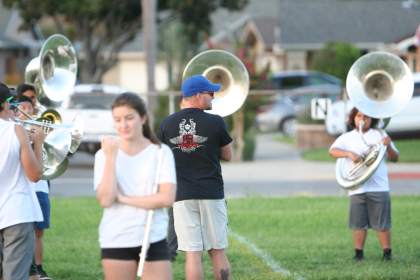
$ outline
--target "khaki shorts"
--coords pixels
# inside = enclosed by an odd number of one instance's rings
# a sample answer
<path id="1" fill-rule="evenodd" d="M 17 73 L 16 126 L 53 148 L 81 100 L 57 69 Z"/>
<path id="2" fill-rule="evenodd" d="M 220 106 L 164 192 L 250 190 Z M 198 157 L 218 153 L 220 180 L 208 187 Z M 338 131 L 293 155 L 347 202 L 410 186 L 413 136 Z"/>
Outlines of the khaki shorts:
<path id="1" fill-rule="evenodd" d="M 227 235 L 227 210 L 226 203 L 224 199 L 218 200 L 187 200 L 175 202 L 173 206 L 174 220 L 175 229 L 178 240 L 178 250 L 185 251 L 207 251 L 211 249 L 222 249 L 227 248 L 228 244 Z"/>

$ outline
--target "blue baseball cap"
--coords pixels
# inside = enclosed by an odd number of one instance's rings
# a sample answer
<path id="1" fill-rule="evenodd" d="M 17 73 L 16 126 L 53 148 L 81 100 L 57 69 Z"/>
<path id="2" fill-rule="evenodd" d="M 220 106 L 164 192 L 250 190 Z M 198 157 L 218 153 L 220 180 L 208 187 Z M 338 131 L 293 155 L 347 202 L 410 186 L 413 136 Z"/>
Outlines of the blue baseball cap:
<path id="1" fill-rule="evenodd" d="M 195 95 L 201 92 L 216 92 L 220 90 L 221 86 L 220 84 L 216 84 L 212 83 L 205 77 L 201 75 L 193 75 L 185 80 L 182 84 L 182 85 L 181 89 L 184 97 L 190 97 Z"/>

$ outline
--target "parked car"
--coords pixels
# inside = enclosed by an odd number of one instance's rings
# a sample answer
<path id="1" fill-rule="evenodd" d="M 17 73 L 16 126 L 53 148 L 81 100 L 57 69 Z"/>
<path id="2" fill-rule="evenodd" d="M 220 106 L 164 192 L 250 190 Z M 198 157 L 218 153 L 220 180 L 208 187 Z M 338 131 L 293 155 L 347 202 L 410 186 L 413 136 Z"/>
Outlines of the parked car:
<path id="1" fill-rule="evenodd" d="M 280 72 L 273 74 L 269 80 L 269 85 L 270 89 L 281 90 L 288 90 L 293 89 L 310 86 L 327 85 L 331 85 L 341 89 L 341 80 L 334 76 L 325 73 L 314 71 L 302 71 L 286 71 Z"/>
<path id="2" fill-rule="evenodd" d="M 275 131 L 280 131 L 287 135 L 291 136 L 294 135 L 296 119 L 297 115 L 309 106 L 313 98 L 329 98 L 333 101 L 339 100 L 341 93 L 341 88 L 334 85 L 314 85 L 312 86 L 303 87 L 288 91 L 284 95 L 277 96 L 273 104 L 267 105 L 259 108 L 259 112 L 256 117 L 256 125 L 259 130 L 264 132 Z"/>
<path id="3" fill-rule="evenodd" d="M 395 136 L 404 136 L 419 135 L 420 131 L 420 73 L 416 73 L 413 75 L 414 79 L 414 90 L 413 95 L 407 106 L 400 112 L 396 115 L 392 116 L 388 124 L 385 129 L 388 134 Z M 325 122 L 327 132 L 331 135 L 339 135 L 347 131 L 347 123 L 348 114 L 354 106 L 350 100 L 345 101 L 341 100 L 334 103 L 328 113 Z"/>
<path id="4" fill-rule="evenodd" d="M 117 95 L 125 91 L 121 88 L 116 86 L 97 84 L 84 84 L 75 86 L 74 92 L 68 99 L 63 102 L 59 111 L 62 117 L 64 123 L 71 123 L 77 114 L 84 123 L 84 135 L 78 151 L 84 151 L 93 154 L 100 148 L 100 137 L 103 135 L 115 135 L 115 131 L 113 126 L 113 122 L 111 112 L 111 105 Z"/>

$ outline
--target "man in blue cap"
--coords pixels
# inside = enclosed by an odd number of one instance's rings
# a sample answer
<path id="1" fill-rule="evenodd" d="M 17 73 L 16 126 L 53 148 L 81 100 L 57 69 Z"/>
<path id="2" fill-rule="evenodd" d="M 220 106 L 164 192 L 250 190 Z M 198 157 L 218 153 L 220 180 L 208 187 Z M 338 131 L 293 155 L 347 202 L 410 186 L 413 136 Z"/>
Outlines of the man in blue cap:
<path id="1" fill-rule="evenodd" d="M 208 79 L 201 75 L 194 75 L 185 80 L 182 85 L 182 93 L 183 97 L 181 111 L 168 116 L 162 123 L 158 134 L 161 141 L 171 147 L 175 157 L 177 176 L 177 188 L 176 201 L 173 207 L 175 229 L 178 240 L 178 250 L 186 252 L 185 274 L 187 279 L 203 279 L 202 252 L 207 250 L 212 261 L 215 279 L 230 279 L 230 265 L 225 253 L 225 249 L 228 245 L 227 236 L 227 214 L 220 160 L 231 161 L 232 153 L 231 138 L 228 133 L 226 126 L 222 117 L 204 112 L 211 109 L 214 93 L 220 90 L 220 85 L 211 83 Z"/>

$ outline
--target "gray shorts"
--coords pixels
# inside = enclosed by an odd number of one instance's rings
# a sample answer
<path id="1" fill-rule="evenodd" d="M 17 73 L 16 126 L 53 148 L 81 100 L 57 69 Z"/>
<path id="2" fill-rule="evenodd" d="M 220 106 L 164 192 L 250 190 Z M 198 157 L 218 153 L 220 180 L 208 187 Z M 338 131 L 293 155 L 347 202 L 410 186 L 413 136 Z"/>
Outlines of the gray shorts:
<path id="1" fill-rule="evenodd" d="M 391 205 L 390 196 L 389 192 L 368 192 L 366 193 L 358 194 L 350 196 L 350 204 L 349 227 L 352 229 L 366 229 L 371 228 L 375 230 L 389 230 L 391 227 Z"/>
<path id="2" fill-rule="evenodd" d="M 174 220 L 175 229 L 178 240 L 178 250 L 191 252 L 192 251 L 207 251 L 211 249 L 224 249 L 228 247 L 227 230 L 227 222 L 228 224 L 226 202 L 223 198 L 218 200 L 187 200 L 175 202 L 173 206 Z"/>
<path id="3" fill-rule="evenodd" d="M 6 280 L 25 279 L 29 279 L 29 269 L 34 256 L 35 242 L 34 226 L 32 222 L 30 223 L 23 223 L 11 226 L 0 230 L 0 279 Z"/>

